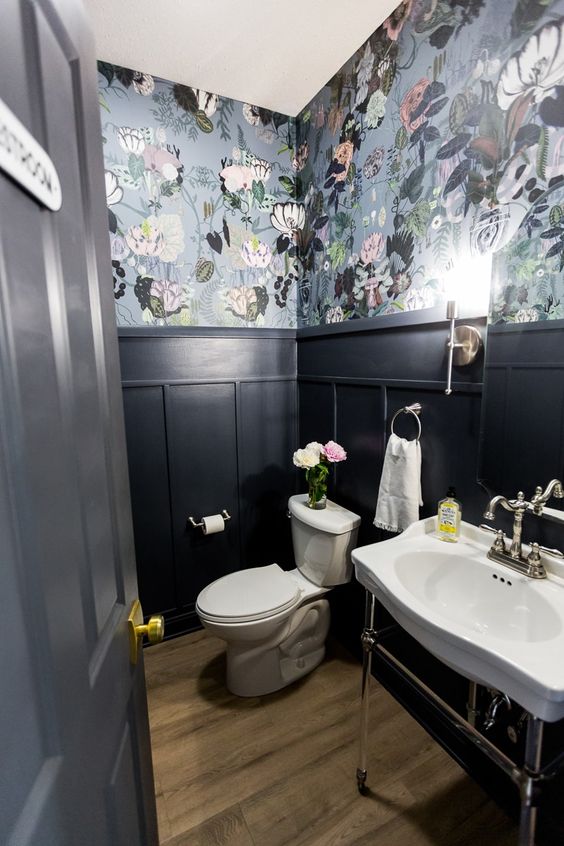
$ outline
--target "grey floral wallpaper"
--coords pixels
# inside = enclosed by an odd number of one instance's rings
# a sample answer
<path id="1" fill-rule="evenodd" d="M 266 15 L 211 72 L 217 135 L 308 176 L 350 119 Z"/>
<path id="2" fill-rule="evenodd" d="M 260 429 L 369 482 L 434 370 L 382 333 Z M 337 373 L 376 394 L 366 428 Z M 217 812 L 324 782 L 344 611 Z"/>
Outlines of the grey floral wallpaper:
<path id="1" fill-rule="evenodd" d="M 296 119 L 105 63 L 98 63 L 114 292 L 119 325 L 307 326 L 428 308 L 453 297 L 486 310 L 492 278 L 492 315 L 495 320 L 534 320 L 564 317 L 564 0 L 405 0 Z"/>
<path id="2" fill-rule="evenodd" d="M 304 162 L 295 148 L 295 122 L 288 117 L 200 90 L 152 78 L 147 74 L 100 62 L 98 66 L 114 293 L 119 326 L 235 326 L 294 327 L 296 322 L 296 291 L 299 272 L 294 235 L 302 223 L 304 207 L 296 202 Z"/>
<path id="3" fill-rule="evenodd" d="M 507 320 L 563 317 L 564 207 L 554 195 L 564 176 L 564 2 L 535 0 L 405 0 L 299 116 L 296 145 L 310 153 L 302 175 L 305 222 L 298 234 L 303 267 L 298 292 L 298 320 L 305 326 L 435 306 L 450 298 L 487 297 L 495 255 L 495 310 Z"/>

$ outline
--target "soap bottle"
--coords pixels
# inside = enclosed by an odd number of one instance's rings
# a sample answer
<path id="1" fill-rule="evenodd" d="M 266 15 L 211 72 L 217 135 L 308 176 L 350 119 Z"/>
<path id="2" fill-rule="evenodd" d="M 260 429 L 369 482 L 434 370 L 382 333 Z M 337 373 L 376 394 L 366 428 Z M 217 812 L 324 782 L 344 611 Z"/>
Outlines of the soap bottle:
<path id="1" fill-rule="evenodd" d="M 461 510 L 461 504 L 456 498 L 456 492 L 453 487 L 449 487 L 446 497 L 439 501 L 438 506 L 438 511 L 437 532 L 440 539 L 449 542 L 457 542 L 460 534 Z"/>

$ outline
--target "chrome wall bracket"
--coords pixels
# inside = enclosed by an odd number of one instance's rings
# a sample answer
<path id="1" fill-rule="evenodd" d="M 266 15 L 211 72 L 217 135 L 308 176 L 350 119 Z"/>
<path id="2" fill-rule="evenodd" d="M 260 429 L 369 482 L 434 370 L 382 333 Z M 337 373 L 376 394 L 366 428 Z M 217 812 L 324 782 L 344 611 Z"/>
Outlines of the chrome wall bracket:
<path id="1" fill-rule="evenodd" d="M 446 395 L 450 395 L 452 391 L 452 370 L 453 364 L 458 367 L 466 366 L 474 362 L 482 348 L 483 344 L 480 331 L 476 327 L 466 324 L 456 327 L 455 322 L 458 316 L 458 307 L 456 301 L 450 299 L 447 303 L 447 318 L 450 322 L 450 328 L 449 337 L 446 343 L 448 354 Z"/>

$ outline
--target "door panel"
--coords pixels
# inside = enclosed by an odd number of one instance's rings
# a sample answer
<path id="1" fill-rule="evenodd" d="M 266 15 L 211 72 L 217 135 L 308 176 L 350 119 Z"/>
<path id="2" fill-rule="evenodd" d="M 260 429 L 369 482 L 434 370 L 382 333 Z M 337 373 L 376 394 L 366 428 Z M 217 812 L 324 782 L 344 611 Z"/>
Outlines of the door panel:
<path id="1" fill-rule="evenodd" d="M 0 172 L 0 542 L 2 547 L 0 585 L 3 638 L 0 671 L 6 692 L 0 728 L 0 842 L 15 846 L 114 846 L 115 827 L 108 805 L 110 794 L 131 797 L 119 816 L 120 836 L 132 846 L 155 846 L 157 839 L 142 661 L 135 669 L 129 665 L 126 620 L 136 587 L 112 291 L 104 282 L 109 266 L 101 143 L 92 45 L 79 2 L 67 0 L 9 0 L 4 4 L 0 42 L 0 96 L 50 154 L 62 182 L 63 208 L 49 213 Z"/>

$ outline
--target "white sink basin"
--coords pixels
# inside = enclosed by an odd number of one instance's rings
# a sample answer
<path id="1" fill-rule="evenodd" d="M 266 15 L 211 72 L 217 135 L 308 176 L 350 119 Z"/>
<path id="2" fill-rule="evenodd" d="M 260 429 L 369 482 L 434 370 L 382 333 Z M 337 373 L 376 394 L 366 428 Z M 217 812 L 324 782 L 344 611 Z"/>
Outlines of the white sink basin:
<path id="1" fill-rule="evenodd" d="M 532 580 L 486 558 L 493 537 L 466 523 L 462 523 L 460 540 L 455 544 L 442 542 L 435 534 L 436 518 L 429 518 L 412 525 L 406 532 L 391 540 L 358 548 L 352 554 L 358 581 L 375 595 L 406 631 L 446 664 L 471 679 L 504 692 L 536 716 L 550 722 L 564 717 L 564 580 L 550 573 L 546 580 Z"/>

